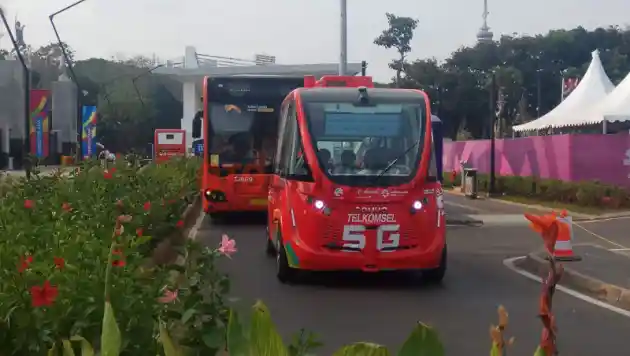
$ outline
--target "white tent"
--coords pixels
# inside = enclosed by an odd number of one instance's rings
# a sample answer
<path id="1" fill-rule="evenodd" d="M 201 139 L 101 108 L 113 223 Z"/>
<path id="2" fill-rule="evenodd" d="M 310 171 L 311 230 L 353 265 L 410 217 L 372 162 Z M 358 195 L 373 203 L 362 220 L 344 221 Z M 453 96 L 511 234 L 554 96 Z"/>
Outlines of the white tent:
<path id="1" fill-rule="evenodd" d="M 567 122 L 580 122 L 579 119 L 584 117 L 585 113 L 590 111 L 611 92 L 615 87 L 606 74 L 599 57 L 599 52 L 596 50 L 592 52 L 592 60 L 584 76 L 581 81 L 568 97 L 555 108 L 545 115 L 531 122 L 513 127 L 513 131 L 530 131 L 554 127 L 561 127 L 568 126 Z M 583 123 L 571 125 L 585 125 Z"/>
<path id="2" fill-rule="evenodd" d="M 628 74 L 611 93 L 598 103 L 592 107 L 592 109 L 582 115 L 573 117 L 567 121 L 566 126 L 581 126 L 591 124 L 598 124 L 603 122 L 630 121 L 630 74 Z"/>

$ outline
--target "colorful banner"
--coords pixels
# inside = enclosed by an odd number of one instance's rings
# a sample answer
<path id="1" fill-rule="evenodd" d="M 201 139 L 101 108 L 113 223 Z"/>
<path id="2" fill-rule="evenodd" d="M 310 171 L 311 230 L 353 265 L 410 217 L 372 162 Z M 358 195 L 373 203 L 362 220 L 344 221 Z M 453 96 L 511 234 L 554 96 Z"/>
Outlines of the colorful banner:
<path id="1" fill-rule="evenodd" d="M 50 90 L 31 90 L 30 99 L 30 118 L 29 122 L 30 148 L 30 153 L 40 158 L 46 158 L 49 154 L 49 115 L 52 103 L 52 98 Z"/>
<path id="2" fill-rule="evenodd" d="M 82 153 L 84 158 L 89 158 L 96 154 L 96 134 L 97 114 L 95 106 L 84 106 L 82 109 Z"/>

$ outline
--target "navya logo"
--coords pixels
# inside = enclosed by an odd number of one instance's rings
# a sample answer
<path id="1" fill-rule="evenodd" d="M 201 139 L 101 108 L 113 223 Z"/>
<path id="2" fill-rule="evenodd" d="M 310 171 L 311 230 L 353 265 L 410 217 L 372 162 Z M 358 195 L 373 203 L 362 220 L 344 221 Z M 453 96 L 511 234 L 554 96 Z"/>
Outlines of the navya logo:
<path id="1" fill-rule="evenodd" d="M 237 176 L 234 178 L 234 182 L 241 183 L 252 183 L 254 179 L 250 176 Z"/>
<path id="2" fill-rule="evenodd" d="M 361 212 L 364 213 L 376 213 L 385 212 L 387 211 L 387 207 L 383 206 L 356 206 L 356 210 Z"/>

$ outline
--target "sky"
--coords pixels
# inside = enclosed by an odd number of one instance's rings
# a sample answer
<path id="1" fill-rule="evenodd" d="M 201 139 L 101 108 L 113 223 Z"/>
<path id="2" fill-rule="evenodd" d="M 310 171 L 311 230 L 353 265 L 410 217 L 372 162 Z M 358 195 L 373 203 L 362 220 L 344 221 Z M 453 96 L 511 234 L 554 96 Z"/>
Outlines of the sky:
<path id="1" fill-rule="evenodd" d="M 89 0 L 58 16 L 55 21 L 62 39 L 75 49 L 79 59 L 94 57 L 110 58 L 114 56 L 155 55 L 163 59 L 173 59 L 183 56 L 186 46 L 195 46 L 198 53 L 221 56 L 252 59 L 255 53 L 274 55 L 280 64 L 321 63 L 335 63 L 339 61 L 339 0 Z M 386 12 L 418 19 L 419 23 L 412 42 L 411 59 L 433 57 L 444 59 L 459 47 L 474 44 L 476 34 L 482 23 L 483 0 L 348 0 L 348 61 L 353 62 L 367 61 L 369 74 L 384 82 L 393 75 L 386 65 L 396 54 L 394 50 L 382 49 L 373 44 L 373 40 L 387 27 Z M 536 34 L 546 32 L 551 29 L 581 26 L 591 29 L 600 26 L 630 24 L 630 0 L 489 0 L 489 24 L 497 39 L 499 34 Z M 25 41 L 34 47 L 49 43 L 55 39 L 48 15 L 72 3 L 75 0 L 0 0 L 11 23 L 17 18 L 25 25 Z M 8 35 L 0 39 L 0 48 L 10 48 Z"/>

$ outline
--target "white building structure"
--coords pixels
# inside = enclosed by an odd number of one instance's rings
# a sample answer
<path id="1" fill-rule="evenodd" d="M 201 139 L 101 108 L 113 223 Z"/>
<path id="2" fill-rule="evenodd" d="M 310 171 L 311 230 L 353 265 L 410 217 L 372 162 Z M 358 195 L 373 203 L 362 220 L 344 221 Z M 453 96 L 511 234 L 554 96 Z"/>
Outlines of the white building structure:
<path id="1" fill-rule="evenodd" d="M 255 60 L 247 60 L 228 57 L 214 56 L 199 54 L 194 47 L 188 46 L 185 50 L 185 55 L 181 61 L 168 61 L 166 65 L 155 69 L 153 73 L 170 75 L 181 81 L 183 85 L 183 117 L 181 123 L 181 128 L 187 130 L 187 145 L 192 146 L 192 121 L 195 114 L 200 109 L 201 101 L 202 79 L 206 76 L 229 76 L 252 75 L 287 76 L 299 76 L 312 75 L 319 77 L 326 75 L 338 75 L 339 63 L 321 64 L 299 64 L 287 65 L 271 63 L 261 63 L 257 65 Z M 361 71 L 361 63 L 348 63 L 348 75 L 355 75 Z M 271 58 L 273 56 L 264 56 Z"/>

